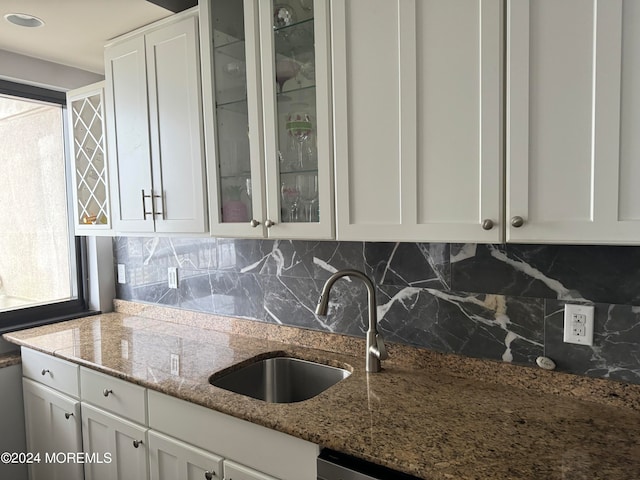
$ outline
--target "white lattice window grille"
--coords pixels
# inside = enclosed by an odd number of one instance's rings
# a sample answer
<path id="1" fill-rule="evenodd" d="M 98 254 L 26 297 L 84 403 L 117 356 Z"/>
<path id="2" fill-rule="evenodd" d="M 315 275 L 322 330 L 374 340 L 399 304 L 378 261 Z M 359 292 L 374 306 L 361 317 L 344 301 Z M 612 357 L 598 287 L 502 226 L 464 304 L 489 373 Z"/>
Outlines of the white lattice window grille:
<path id="1" fill-rule="evenodd" d="M 71 113 L 74 149 L 75 182 L 76 186 L 76 227 L 80 229 L 90 229 L 99 226 L 108 227 L 110 223 L 108 188 L 108 177 L 106 159 L 104 131 L 103 100 L 102 92 L 98 92 L 71 101 Z"/>

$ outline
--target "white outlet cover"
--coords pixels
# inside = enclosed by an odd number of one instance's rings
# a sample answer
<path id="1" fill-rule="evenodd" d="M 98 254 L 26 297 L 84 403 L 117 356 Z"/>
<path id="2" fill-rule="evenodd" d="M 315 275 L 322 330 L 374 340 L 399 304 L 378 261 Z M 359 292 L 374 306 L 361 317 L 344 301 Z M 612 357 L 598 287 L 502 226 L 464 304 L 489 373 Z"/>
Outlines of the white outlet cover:
<path id="1" fill-rule="evenodd" d="M 179 288 L 178 287 L 178 269 L 175 267 L 169 267 L 168 270 L 168 288 L 175 289 Z"/>
<path id="2" fill-rule="evenodd" d="M 587 305 L 565 304 L 564 315 L 564 331 L 563 342 L 591 346 L 593 346 L 594 318 L 594 305 Z"/>
<path id="3" fill-rule="evenodd" d="M 126 269 L 125 264 L 117 264 L 117 282 L 120 284 L 126 284 Z"/>
<path id="4" fill-rule="evenodd" d="M 179 355 L 175 354 L 171 354 L 170 357 L 170 366 L 171 374 L 175 376 L 179 376 L 180 372 L 180 359 Z"/>

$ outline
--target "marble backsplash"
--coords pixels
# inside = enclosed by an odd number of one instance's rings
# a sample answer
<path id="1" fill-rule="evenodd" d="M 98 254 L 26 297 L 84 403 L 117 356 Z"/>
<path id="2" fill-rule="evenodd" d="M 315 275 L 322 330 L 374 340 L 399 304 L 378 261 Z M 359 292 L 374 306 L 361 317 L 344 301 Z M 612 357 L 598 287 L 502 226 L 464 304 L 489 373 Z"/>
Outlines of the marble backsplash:
<path id="1" fill-rule="evenodd" d="M 313 313 L 323 283 L 334 271 L 352 267 L 368 274 L 377 285 L 378 316 L 385 340 L 447 352 L 532 366 L 539 355 L 551 357 L 561 371 L 640 384 L 640 247 L 521 245 L 285 241 L 259 240 L 119 237 L 114 239 L 115 262 L 126 265 L 127 283 L 116 285 L 118 298 L 344 334 L 364 336 L 367 320 L 367 292 L 360 282 L 342 278 L 333 286 L 328 317 L 318 317 Z M 566 344 L 562 342 L 563 306 L 565 302 L 595 304 L 594 347 Z M 167 267 L 178 267 L 179 289 L 167 288 Z"/>

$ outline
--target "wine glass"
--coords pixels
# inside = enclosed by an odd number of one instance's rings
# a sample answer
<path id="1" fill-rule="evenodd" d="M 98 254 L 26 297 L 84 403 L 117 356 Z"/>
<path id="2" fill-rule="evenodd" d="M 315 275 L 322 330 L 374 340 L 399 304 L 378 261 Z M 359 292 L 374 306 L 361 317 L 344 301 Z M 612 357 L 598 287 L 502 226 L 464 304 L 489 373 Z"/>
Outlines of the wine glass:
<path id="1" fill-rule="evenodd" d="M 309 163 L 313 153 L 310 140 L 313 132 L 312 116 L 308 113 L 303 111 L 290 112 L 287 117 L 286 128 L 290 137 L 290 148 L 297 153 L 297 168 L 302 169 Z"/>
<path id="2" fill-rule="evenodd" d="M 317 174 L 301 174 L 296 176 L 296 186 L 299 192 L 299 198 L 302 203 L 305 221 L 309 222 L 313 222 L 317 221 L 317 216 L 318 188 L 318 179 Z"/>
<path id="3" fill-rule="evenodd" d="M 298 219 L 298 204 L 300 193 L 296 185 L 289 185 L 283 181 L 281 185 L 281 197 L 283 209 L 282 208 L 283 221 L 292 222 L 296 222 Z"/>

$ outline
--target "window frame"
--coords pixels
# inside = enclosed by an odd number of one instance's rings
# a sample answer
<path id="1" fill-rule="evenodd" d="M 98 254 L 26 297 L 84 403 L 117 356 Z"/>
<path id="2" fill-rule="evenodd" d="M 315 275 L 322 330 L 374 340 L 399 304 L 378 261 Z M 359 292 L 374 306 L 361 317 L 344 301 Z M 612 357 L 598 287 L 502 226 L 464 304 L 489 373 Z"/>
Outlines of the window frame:
<path id="1" fill-rule="evenodd" d="M 98 313 L 90 311 L 88 307 L 87 262 L 87 249 L 85 237 L 75 236 L 74 225 L 72 215 L 68 215 L 69 235 L 69 244 L 75 254 L 75 284 L 71 289 L 76 295 L 75 299 L 59 301 L 0 312 L 0 334 L 12 331 L 44 325 Z M 67 196 L 67 206 L 68 212 L 73 211 L 73 203 L 72 176 L 70 172 L 71 161 L 70 157 L 69 132 L 67 109 L 66 93 L 30 85 L 17 83 L 0 79 L 0 94 L 14 97 L 60 105 L 62 114 L 64 155 L 65 159 L 65 173 Z"/>

